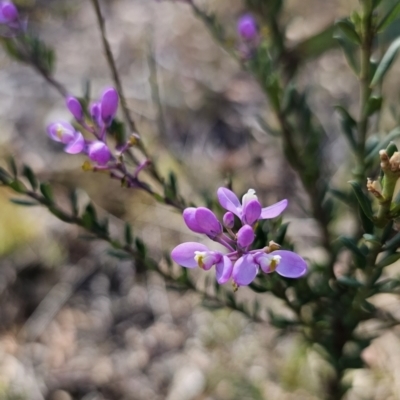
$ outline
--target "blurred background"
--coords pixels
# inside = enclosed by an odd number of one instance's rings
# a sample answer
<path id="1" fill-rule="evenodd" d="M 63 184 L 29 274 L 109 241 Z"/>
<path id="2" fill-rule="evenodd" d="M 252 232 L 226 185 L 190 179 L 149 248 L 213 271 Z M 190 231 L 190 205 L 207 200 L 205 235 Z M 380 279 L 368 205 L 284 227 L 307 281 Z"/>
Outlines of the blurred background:
<path id="1" fill-rule="evenodd" d="M 0 190 L 0 399 L 59 400 L 177 400 L 318 399 L 321 393 L 317 374 L 325 367 L 320 358 L 295 335 L 282 337 L 268 323 L 268 308 L 284 311 L 279 301 L 268 295 L 255 295 L 242 288 L 237 295 L 244 299 L 258 298 L 265 307 L 264 322 L 256 324 L 235 311 L 206 308 L 197 294 L 170 291 L 157 275 L 136 273 L 133 263 L 109 257 L 106 243 L 84 240 L 82 231 L 59 221 L 43 209 L 20 208 L 8 201 L 14 194 Z M 300 255 L 316 261 L 327 256 L 318 244 L 319 233 L 313 220 L 307 214 L 307 201 L 293 172 L 283 159 L 279 139 L 267 133 L 263 121 L 273 129 L 276 124 L 256 83 L 217 44 L 185 3 L 144 0 L 107 0 L 102 3 L 106 26 L 130 108 L 144 140 L 165 177 L 171 169 L 177 174 L 183 194 L 200 205 L 231 177 L 237 194 L 254 188 L 265 206 L 286 197 L 291 202 L 284 219 L 290 222 L 289 235 Z M 182 241 L 197 239 L 184 225 L 180 214 L 135 190 L 127 190 L 102 175 L 82 172 L 83 157 L 64 154 L 61 147 L 49 140 L 44 129 L 50 121 L 69 118 L 62 97 L 29 67 L 13 61 L 0 49 L 0 158 L 13 154 L 19 164 L 28 163 L 42 179 L 55 185 L 61 205 L 69 188 L 78 187 L 83 204 L 89 196 L 103 213 L 111 213 L 112 231 L 122 236 L 123 219 L 132 223 L 135 233 L 144 239 L 156 258 Z M 57 51 L 56 77 L 73 94 L 81 97 L 89 80 L 93 99 L 113 83 L 103 52 L 91 1 L 67 0 L 20 0 L 15 2 L 29 19 L 29 28 Z M 339 135 L 339 123 L 333 107 L 340 102 L 357 109 L 358 84 L 339 49 L 333 48 L 301 67 L 298 84 L 308 91 L 310 104 L 327 133 L 323 150 L 334 184 L 345 187 L 351 163 L 344 140 Z M 355 387 L 348 393 L 348 399 L 400 399 L 400 332 L 392 330 L 372 343 L 363 356 L 370 369 L 348 372 Z M 338 18 L 346 16 L 357 6 L 357 0 L 288 0 L 284 15 L 288 44 L 293 46 L 329 26 Z M 209 0 L 196 3 L 203 9 L 216 14 L 234 42 L 236 38 L 236 20 L 245 10 L 240 0 Z M 389 107 L 398 100 L 399 63 L 395 64 L 388 79 L 388 110 L 379 123 L 379 130 L 386 133 L 399 120 Z M 336 229 L 343 233 L 353 230 L 355 222 L 346 218 L 345 209 Z M 396 314 L 398 302 L 391 296 L 375 299 Z M 393 274 L 400 269 L 394 264 Z"/>

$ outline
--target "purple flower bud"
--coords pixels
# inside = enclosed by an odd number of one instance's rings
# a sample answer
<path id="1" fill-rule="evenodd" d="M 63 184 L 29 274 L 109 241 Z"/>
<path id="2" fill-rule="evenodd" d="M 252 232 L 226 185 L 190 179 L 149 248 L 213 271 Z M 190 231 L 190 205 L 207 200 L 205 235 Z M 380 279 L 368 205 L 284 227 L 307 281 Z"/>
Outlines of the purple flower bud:
<path id="1" fill-rule="evenodd" d="M 186 208 L 183 212 L 183 218 L 188 228 L 194 232 L 203 234 L 205 233 L 203 229 L 201 229 L 197 222 L 195 217 L 195 213 L 197 209 L 193 207 L 188 207 L 190 208 Z"/>
<path id="2" fill-rule="evenodd" d="M 0 23 L 8 23 L 16 21 L 18 18 L 18 11 L 15 5 L 11 2 L 7 1 L 3 1 L 0 5 Z"/>
<path id="3" fill-rule="evenodd" d="M 203 232 L 212 238 L 213 238 L 222 233 L 222 227 L 220 223 L 214 213 L 210 210 L 204 207 L 198 207 L 195 212 L 195 219 L 198 225 Z"/>
<path id="4" fill-rule="evenodd" d="M 83 111 L 82 107 L 80 103 L 75 97 L 69 96 L 66 100 L 66 105 L 68 109 L 77 121 L 81 121 L 83 118 Z"/>
<path id="5" fill-rule="evenodd" d="M 94 103 L 90 105 L 90 109 L 89 109 L 92 120 L 99 126 L 102 126 L 103 124 L 101 118 L 101 107 L 99 103 Z"/>
<path id="6" fill-rule="evenodd" d="M 223 223 L 226 228 L 231 229 L 234 227 L 234 214 L 231 212 L 226 212 L 223 217 Z"/>
<path id="7" fill-rule="evenodd" d="M 88 151 L 88 155 L 91 160 L 96 162 L 100 165 L 104 165 L 108 163 L 108 162 L 111 158 L 111 152 L 107 145 L 104 142 L 100 141 L 95 141 L 89 145 Z"/>
<path id="8" fill-rule="evenodd" d="M 117 112 L 119 99 L 117 91 L 113 88 L 109 88 L 104 91 L 101 100 L 101 118 L 105 124 L 110 125 Z"/>
<path id="9" fill-rule="evenodd" d="M 237 239 L 238 243 L 241 248 L 245 248 L 251 245 L 255 239 L 255 235 L 253 229 L 248 225 L 243 225 L 245 226 L 241 227 L 237 234 Z"/>
<path id="10" fill-rule="evenodd" d="M 246 40 L 251 40 L 255 38 L 258 34 L 258 30 L 256 21 L 255 20 L 251 15 L 247 14 L 243 16 L 238 20 L 237 29 L 238 32 L 241 37 Z"/>

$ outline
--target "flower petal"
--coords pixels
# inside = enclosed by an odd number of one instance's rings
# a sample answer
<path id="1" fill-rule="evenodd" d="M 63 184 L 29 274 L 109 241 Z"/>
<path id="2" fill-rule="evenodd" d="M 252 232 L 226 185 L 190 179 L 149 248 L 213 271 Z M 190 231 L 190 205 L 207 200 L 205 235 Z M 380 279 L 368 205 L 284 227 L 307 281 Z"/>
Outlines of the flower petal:
<path id="1" fill-rule="evenodd" d="M 216 277 L 217 281 L 219 284 L 223 284 L 227 282 L 230 278 L 232 274 L 232 268 L 233 270 L 232 262 L 228 257 L 224 256 L 220 262 L 216 264 Z"/>
<path id="2" fill-rule="evenodd" d="M 195 212 L 195 218 L 198 225 L 201 230 L 206 234 L 212 236 L 216 236 L 222 232 L 222 228 L 221 224 L 213 212 L 207 208 L 203 207 L 198 207 Z"/>
<path id="3" fill-rule="evenodd" d="M 115 116 L 117 112 L 119 100 L 118 92 L 113 88 L 107 88 L 103 93 L 101 100 L 101 117 L 103 121 L 107 124 L 111 123 L 112 120 Z"/>
<path id="4" fill-rule="evenodd" d="M 307 271 L 307 265 L 304 259 L 294 252 L 289 251 L 285 250 L 277 250 L 270 253 L 271 256 L 278 255 L 282 257 L 275 271 L 282 276 L 288 278 L 298 278 L 304 275 Z"/>
<path id="5" fill-rule="evenodd" d="M 75 139 L 75 130 L 73 126 L 69 123 L 64 121 L 61 121 L 50 124 L 47 128 L 47 133 L 50 138 L 55 141 L 67 144 L 71 142 Z"/>
<path id="6" fill-rule="evenodd" d="M 260 218 L 261 212 L 261 205 L 258 200 L 254 199 L 256 200 L 251 200 L 248 202 L 246 204 L 243 208 L 242 217 L 243 222 L 247 224 L 252 225 Z"/>
<path id="7" fill-rule="evenodd" d="M 184 267 L 190 268 L 194 268 L 198 266 L 197 262 L 194 257 L 196 251 L 208 251 L 208 249 L 205 245 L 195 242 L 187 242 L 179 245 L 174 248 L 171 253 L 171 258 L 178 264 Z"/>
<path id="8" fill-rule="evenodd" d="M 74 140 L 67 145 L 64 150 L 66 153 L 73 154 L 77 154 L 82 152 L 85 146 L 85 140 L 80 132 L 76 132 L 76 136 Z"/>
<path id="9" fill-rule="evenodd" d="M 247 254 L 237 260 L 233 268 L 232 276 L 234 281 L 237 285 L 242 286 L 249 285 L 255 278 L 258 272 L 258 266 L 255 262 L 251 254 Z"/>
<path id="10" fill-rule="evenodd" d="M 286 208 L 289 202 L 285 199 L 268 207 L 262 209 L 260 219 L 269 219 L 274 218 L 280 215 Z"/>
<path id="11" fill-rule="evenodd" d="M 227 210 L 230 211 L 236 215 L 240 218 L 241 216 L 241 204 L 237 196 L 230 190 L 226 188 L 222 187 L 220 187 L 217 192 L 218 199 L 221 206 Z"/>

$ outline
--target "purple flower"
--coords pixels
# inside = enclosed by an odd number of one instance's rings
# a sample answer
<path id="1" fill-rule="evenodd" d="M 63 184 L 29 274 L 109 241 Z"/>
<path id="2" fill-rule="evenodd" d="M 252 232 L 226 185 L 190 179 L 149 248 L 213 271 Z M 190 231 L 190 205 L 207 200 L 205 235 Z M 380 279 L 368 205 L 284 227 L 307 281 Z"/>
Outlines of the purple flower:
<path id="1" fill-rule="evenodd" d="M 216 268 L 216 279 L 219 284 L 224 284 L 230 279 L 232 271 L 232 262 L 228 257 L 219 252 L 211 251 L 204 245 L 196 242 L 187 242 L 179 245 L 172 250 L 171 255 L 172 259 L 177 263 L 187 268 L 192 268 L 199 267 L 205 270 L 209 270 L 214 264 Z"/>
<path id="2" fill-rule="evenodd" d="M 222 187 L 217 190 L 218 200 L 222 207 L 238 216 L 245 224 L 253 225 L 258 219 L 270 219 L 279 216 L 285 209 L 288 203 L 286 199 L 274 204 L 274 205 L 268 207 L 262 208 L 253 189 L 249 189 L 247 193 L 243 196 L 241 204 L 237 196 L 229 189 Z"/>
<path id="3" fill-rule="evenodd" d="M 171 253 L 172 259 L 179 264 L 188 268 L 199 267 L 207 271 L 215 264 L 218 283 L 226 283 L 231 277 L 236 287 L 248 285 L 255 279 L 260 270 L 268 274 L 275 271 L 282 276 L 288 278 L 299 278 L 307 272 L 307 265 L 303 258 L 293 252 L 284 250 L 275 250 L 280 247 L 272 242 L 269 247 L 258 249 L 250 249 L 255 239 L 254 224 L 258 219 L 275 218 L 287 207 L 287 199 L 268 207 L 262 208 L 252 188 L 243 197 L 241 203 L 233 192 L 225 188 L 219 188 L 217 193 L 221 205 L 229 211 L 222 218 L 227 231 L 223 232 L 223 227 L 213 212 L 205 207 L 184 209 L 183 217 L 188 228 L 195 232 L 207 235 L 210 239 L 223 245 L 228 249 L 228 254 L 212 251 L 202 244 L 193 242 L 180 244 Z M 232 230 L 234 226 L 234 213 L 242 220 L 242 226 L 236 233 Z"/>
<path id="4" fill-rule="evenodd" d="M 255 278 L 260 269 L 267 274 L 275 271 L 280 275 L 287 278 L 299 278 L 307 272 L 307 265 L 303 258 L 293 252 L 284 250 L 277 250 L 270 253 L 260 252 L 245 255 L 239 258 L 234 265 L 233 270 L 232 277 L 237 286 L 242 286 L 249 285 Z"/>
<path id="5" fill-rule="evenodd" d="M 90 109 L 89 111 L 92 119 L 99 127 L 103 125 L 101 118 L 101 107 L 99 103 L 93 103 L 92 105 L 91 103 Z"/>
<path id="6" fill-rule="evenodd" d="M 48 126 L 47 131 L 49 137 L 54 141 L 62 143 L 66 145 L 64 151 L 71 154 L 76 154 L 82 152 L 85 146 L 85 140 L 80 132 L 76 131 L 72 125 L 67 122 L 58 122 L 52 124 Z"/>
<path id="7" fill-rule="evenodd" d="M 249 41 L 257 37 L 258 35 L 258 31 L 257 24 L 255 20 L 250 14 L 246 14 L 241 17 L 238 21 L 237 26 L 237 30 L 240 36 L 244 39 Z"/>
<path id="8" fill-rule="evenodd" d="M 66 105 L 68 109 L 77 121 L 81 121 L 82 120 L 84 115 L 82 107 L 79 101 L 75 97 L 71 96 L 68 96 L 66 100 Z"/>
<path id="9" fill-rule="evenodd" d="M 91 160 L 94 161 L 100 165 L 104 165 L 108 163 L 108 162 L 111 158 L 111 152 L 107 145 L 104 142 L 100 141 L 96 141 L 92 143 L 91 143 L 88 148 L 88 155 Z"/>
<path id="10" fill-rule="evenodd" d="M 100 104 L 101 113 L 101 117 L 103 121 L 106 125 L 110 125 L 115 116 L 117 112 L 119 100 L 118 93 L 114 88 L 107 88 L 103 93 Z"/>
<path id="11" fill-rule="evenodd" d="M 12 2 L 6 1 L 1 1 L 0 4 L 0 23 L 3 24 L 11 24 L 17 21 L 18 19 L 18 11 L 16 7 Z"/>

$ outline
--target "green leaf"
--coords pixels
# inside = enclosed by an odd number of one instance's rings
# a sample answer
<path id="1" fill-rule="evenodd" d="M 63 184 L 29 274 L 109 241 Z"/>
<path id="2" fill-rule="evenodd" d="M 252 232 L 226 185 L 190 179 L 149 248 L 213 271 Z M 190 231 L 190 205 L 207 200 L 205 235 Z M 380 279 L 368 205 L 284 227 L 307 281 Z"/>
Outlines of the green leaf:
<path id="1" fill-rule="evenodd" d="M 114 257 L 121 260 L 127 260 L 132 259 L 132 255 L 131 255 L 123 250 L 112 249 L 108 249 L 106 253 L 113 257 Z"/>
<path id="2" fill-rule="evenodd" d="M 366 103 L 365 114 L 368 116 L 370 116 L 381 109 L 382 103 L 383 100 L 381 96 L 373 96 L 369 98 L 367 104 Z"/>
<path id="3" fill-rule="evenodd" d="M 400 37 L 391 44 L 386 52 L 382 58 L 379 64 L 371 82 L 371 87 L 374 86 L 382 80 L 388 71 L 396 57 L 400 48 Z"/>
<path id="4" fill-rule="evenodd" d="M 398 151 L 398 149 L 395 143 L 394 142 L 390 142 L 386 149 L 387 154 L 390 159 L 396 151 L 397 153 Z"/>
<path id="5" fill-rule="evenodd" d="M 23 174 L 28 180 L 31 186 L 33 191 L 37 191 L 36 190 L 38 187 L 38 182 L 36 177 L 34 173 L 30 167 L 26 165 L 24 165 L 23 168 Z"/>
<path id="6" fill-rule="evenodd" d="M 269 289 L 256 284 L 253 281 L 249 286 L 254 292 L 259 293 L 264 293 L 269 291 Z"/>
<path id="7" fill-rule="evenodd" d="M 352 277 L 345 276 L 341 276 L 336 280 L 341 284 L 349 287 L 358 288 L 364 286 L 363 284 L 354 278 Z"/>
<path id="8" fill-rule="evenodd" d="M 32 201 L 21 199 L 15 198 L 11 198 L 10 201 L 15 204 L 17 205 L 24 206 L 38 206 L 39 203 L 35 202 L 36 201 Z"/>
<path id="9" fill-rule="evenodd" d="M 382 19 L 379 23 L 377 29 L 378 33 L 386 29 L 391 23 L 395 21 L 400 14 L 400 4 L 399 2 L 395 2 L 395 3 L 385 16 Z"/>
<path id="10" fill-rule="evenodd" d="M 330 50 L 333 48 L 337 47 L 338 43 L 334 36 L 334 32 L 336 31 L 336 27 L 333 24 L 328 26 L 324 29 L 313 36 L 304 40 L 295 46 L 292 50 L 296 57 L 300 59 L 298 63 L 303 63 L 309 60 L 313 59 Z"/>
<path id="11" fill-rule="evenodd" d="M 400 136 L 400 127 L 396 127 L 384 137 L 385 138 L 381 141 L 375 146 L 373 148 L 365 159 L 366 163 L 370 163 L 373 162 L 376 157 L 378 157 L 379 151 L 386 148 L 389 144 L 392 141 Z"/>
<path id="12" fill-rule="evenodd" d="M 393 250 L 397 249 L 400 245 L 400 233 L 397 233 L 396 235 L 385 243 L 383 247 L 384 250 Z"/>
<path id="13" fill-rule="evenodd" d="M 395 254 L 391 254 L 381 260 L 376 266 L 378 268 L 383 268 L 394 263 L 400 259 L 400 253 L 393 253 Z"/>
<path id="14" fill-rule="evenodd" d="M 341 122 L 342 130 L 344 134 L 348 140 L 353 150 L 357 149 L 357 144 L 355 136 L 355 133 L 357 129 L 357 123 L 351 116 L 347 110 L 343 107 L 339 105 L 335 106 L 336 111 L 337 110 L 341 117 Z"/>
<path id="15" fill-rule="evenodd" d="M 135 242 L 136 248 L 140 256 L 144 259 L 145 259 L 147 255 L 147 251 L 146 247 L 144 243 L 140 238 L 136 238 Z M 186 270 L 185 267 L 184 270 Z"/>
<path id="16" fill-rule="evenodd" d="M 125 233 L 125 241 L 128 245 L 132 245 L 133 241 L 132 229 L 131 225 L 127 222 L 125 224 L 124 235 Z"/>
<path id="17" fill-rule="evenodd" d="M 361 45 L 361 41 L 360 37 L 356 31 L 354 26 L 353 23 L 346 19 L 342 20 L 340 20 L 336 22 L 336 27 L 340 29 L 340 30 L 347 39 L 351 42 L 358 45 Z"/>
<path id="18" fill-rule="evenodd" d="M 357 245 L 353 239 L 344 236 L 340 236 L 338 240 L 348 249 L 355 255 L 360 258 L 365 260 L 366 256 Z"/>
<path id="19" fill-rule="evenodd" d="M 359 204 L 366 217 L 372 221 L 374 220 L 373 213 L 370 201 L 368 197 L 363 192 L 359 183 L 355 181 L 351 181 L 349 182 L 352 187 Z"/>
<path id="20" fill-rule="evenodd" d="M 7 161 L 8 163 L 9 169 L 10 169 L 12 174 L 15 180 L 18 176 L 18 170 L 15 161 L 13 157 L 9 157 Z"/>
<path id="21" fill-rule="evenodd" d="M 24 184 L 19 180 L 16 179 L 10 183 L 8 183 L 8 186 L 14 190 L 15 192 L 20 193 L 26 193 L 26 188 Z"/>
<path id="22" fill-rule="evenodd" d="M 95 208 L 92 203 L 89 203 L 86 207 L 84 212 L 82 216 L 82 218 L 84 225 L 87 229 L 92 229 L 96 224 L 97 226 L 97 214 Z"/>
<path id="23" fill-rule="evenodd" d="M 54 202 L 54 199 L 51 186 L 47 183 L 41 183 L 40 186 L 40 190 L 45 199 L 52 203 Z"/>
<path id="24" fill-rule="evenodd" d="M 337 40 L 343 51 L 346 59 L 349 65 L 357 77 L 358 76 L 359 76 L 360 71 L 360 67 L 358 59 L 358 54 L 359 50 L 357 46 L 356 46 L 352 43 L 350 43 L 342 37 L 335 35 L 335 39 Z"/>
<path id="25" fill-rule="evenodd" d="M 279 227 L 278 231 L 275 236 L 274 241 L 279 244 L 282 245 L 285 239 L 289 223 L 284 223 Z"/>

